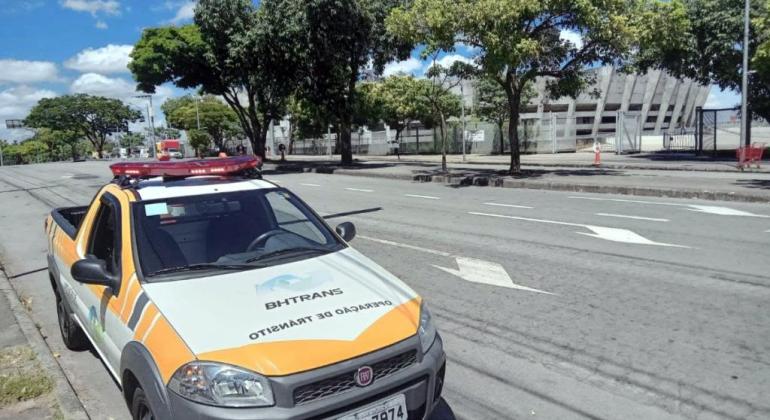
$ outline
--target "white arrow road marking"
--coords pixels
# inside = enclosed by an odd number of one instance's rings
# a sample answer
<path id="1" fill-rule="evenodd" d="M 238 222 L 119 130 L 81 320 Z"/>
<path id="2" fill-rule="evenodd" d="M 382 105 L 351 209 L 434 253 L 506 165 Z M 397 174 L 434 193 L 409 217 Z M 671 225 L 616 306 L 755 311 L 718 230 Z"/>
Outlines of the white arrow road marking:
<path id="1" fill-rule="evenodd" d="M 359 192 L 363 192 L 370 193 L 374 191 L 375 190 L 367 189 L 349 188 L 345 188 L 346 190 Z"/>
<path id="2" fill-rule="evenodd" d="M 533 222 L 569 226 L 582 227 L 592 231 L 595 233 L 575 232 L 577 233 L 601 239 L 617 242 L 646 245 L 653 245 L 684 248 L 691 248 L 687 246 L 663 243 L 652 241 L 641 236 L 632 231 L 626 229 L 612 228 L 583 224 L 531 218 L 512 216 L 484 213 L 474 212 L 469 212 L 469 214 L 481 216 L 493 217 L 520 220 Z"/>
<path id="3" fill-rule="evenodd" d="M 761 215 L 734 209 L 725 207 L 714 206 L 698 205 L 687 205 L 690 207 L 694 207 L 687 210 L 698 212 L 721 215 L 734 216 L 751 217 L 770 218 L 770 215 Z"/>
<path id="4" fill-rule="evenodd" d="M 689 248 L 691 247 L 680 245 L 663 243 L 652 241 L 632 231 L 625 229 L 586 225 L 585 226 L 586 228 L 591 230 L 595 233 L 576 232 L 576 233 L 610 241 L 627 243 L 645 245 L 652 245 L 683 248 Z"/>
<path id="5" fill-rule="evenodd" d="M 757 217 L 762 218 L 770 218 L 770 215 L 764 215 L 747 212 L 726 207 L 693 204 L 675 203 L 657 202 L 638 200 L 621 199 L 575 196 L 569 196 L 570 199 L 578 199 L 598 201 L 607 201 L 631 203 L 669 206 L 684 207 L 688 207 L 688 210 L 702 213 L 718 215 L 731 216 Z"/>
<path id="6" fill-rule="evenodd" d="M 506 204 L 490 202 L 487 202 L 482 204 L 492 206 L 515 208 L 527 209 L 531 209 L 534 207 L 520 205 Z"/>
<path id="7" fill-rule="evenodd" d="M 441 198 L 439 197 L 431 196 L 419 195 L 409 194 L 405 194 L 405 196 L 414 198 L 418 198 L 435 200 L 439 200 Z"/>
<path id="8" fill-rule="evenodd" d="M 600 216 L 607 217 L 622 218 L 640 220 L 650 221 L 663 222 L 669 222 L 669 219 L 661 218 L 654 218 L 638 216 L 624 215 L 619 214 L 601 213 L 595 213 L 595 215 Z"/>
<path id="9" fill-rule="evenodd" d="M 462 257 L 455 257 L 459 269 L 455 269 L 434 265 L 432 266 L 470 282 L 490 285 L 553 295 L 553 293 L 516 284 L 512 280 L 502 265 L 492 262 L 470 258 Z"/>
<path id="10" fill-rule="evenodd" d="M 430 254 L 446 257 L 454 257 L 457 262 L 459 270 L 434 265 L 433 266 L 470 282 L 485 284 L 528 291 L 553 295 L 554 293 L 544 291 L 520 285 L 513 282 L 504 268 L 499 264 L 482 260 L 458 256 L 454 256 L 450 253 L 398 242 L 361 235 L 356 237 L 378 243 L 409 249 Z"/>

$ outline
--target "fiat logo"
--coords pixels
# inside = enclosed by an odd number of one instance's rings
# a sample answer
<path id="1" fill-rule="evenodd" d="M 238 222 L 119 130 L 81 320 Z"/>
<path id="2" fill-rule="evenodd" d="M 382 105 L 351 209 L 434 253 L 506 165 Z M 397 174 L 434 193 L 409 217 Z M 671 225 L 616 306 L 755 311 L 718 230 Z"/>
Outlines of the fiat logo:
<path id="1" fill-rule="evenodd" d="M 355 382 L 358 386 L 363 387 L 370 385 L 373 381 L 373 369 L 368 366 L 363 366 L 357 370 L 354 376 Z"/>

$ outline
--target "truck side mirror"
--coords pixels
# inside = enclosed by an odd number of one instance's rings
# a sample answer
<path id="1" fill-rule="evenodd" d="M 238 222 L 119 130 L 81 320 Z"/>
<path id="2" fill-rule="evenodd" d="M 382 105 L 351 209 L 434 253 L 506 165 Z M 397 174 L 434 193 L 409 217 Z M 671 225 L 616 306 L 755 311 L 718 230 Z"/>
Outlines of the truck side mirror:
<path id="1" fill-rule="evenodd" d="M 113 275 L 107 271 L 105 261 L 101 260 L 89 255 L 85 258 L 74 263 L 71 269 L 71 276 L 77 281 L 86 284 L 92 284 L 110 287 L 115 291 L 117 282 Z"/>
<path id="2" fill-rule="evenodd" d="M 345 222 L 338 225 L 335 230 L 339 236 L 340 236 L 347 242 L 351 241 L 355 237 L 356 233 L 356 229 L 353 223 L 349 222 Z"/>

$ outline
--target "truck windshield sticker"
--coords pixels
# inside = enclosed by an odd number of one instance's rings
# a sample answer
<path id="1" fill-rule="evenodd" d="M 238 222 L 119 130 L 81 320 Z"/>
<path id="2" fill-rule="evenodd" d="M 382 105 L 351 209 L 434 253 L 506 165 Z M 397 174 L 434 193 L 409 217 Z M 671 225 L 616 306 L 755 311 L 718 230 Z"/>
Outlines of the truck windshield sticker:
<path id="1" fill-rule="evenodd" d="M 146 216 L 151 216 L 164 215 L 168 214 L 168 208 L 166 202 L 160 203 L 145 204 L 145 212 Z"/>

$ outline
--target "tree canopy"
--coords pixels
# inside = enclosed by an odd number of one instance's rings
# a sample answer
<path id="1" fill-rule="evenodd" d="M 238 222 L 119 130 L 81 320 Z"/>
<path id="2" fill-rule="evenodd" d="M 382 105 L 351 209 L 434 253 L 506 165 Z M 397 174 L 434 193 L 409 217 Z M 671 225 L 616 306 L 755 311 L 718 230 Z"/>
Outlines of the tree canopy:
<path id="1" fill-rule="evenodd" d="M 395 75 L 386 78 L 380 83 L 372 84 L 371 94 L 373 97 L 372 102 L 377 103 L 378 117 L 396 131 L 396 141 L 398 141 L 401 132 L 413 119 L 429 124 L 432 120 L 434 115 L 429 102 L 421 93 L 422 86 L 420 81 L 411 76 L 401 75 Z"/>
<path id="2" fill-rule="evenodd" d="M 232 130 L 232 126 L 236 124 L 238 120 L 234 111 L 228 106 L 215 97 L 210 95 L 205 96 L 199 99 L 188 95 L 178 98 L 168 99 L 161 107 L 170 126 L 174 128 L 185 130 L 199 129 L 207 133 L 217 148 L 224 147 L 224 144 Z"/>
<path id="3" fill-rule="evenodd" d="M 25 121 L 26 126 L 37 128 L 46 128 L 57 131 L 69 142 L 73 142 L 80 137 L 85 137 L 93 146 L 101 159 L 107 140 L 108 135 L 131 122 L 141 121 L 142 117 L 141 112 L 130 108 L 119 100 L 84 94 L 77 94 L 41 99 L 33 108 Z"/>
<path id="4" fill-rule="evenodd" d="M 520 156 L 518 136 L 519 110 L 527 84 L 537 77 L 548 77 L 547 89 L 552 97 L 567 95 L 575 96 L 592 82 L 590 73 L 585 71 L 588 65 L 620 63 L 627 56 L 635 40 L 634 14 L 636 7 L 634 1 L 620 0 L 560 0 L 548 1 L 526 0 L 458 0 L 451 2 L 439 0 L 415 0 L 404 6 L 397 7 L 388 18 L 387 26 L 390 32 L 413 44 L 424 44 L 426 55 L 438 51 L 452 51 L 458 41 L 477 50 L 474 58 L 480 73 L 497 81 L 505 91 L 510 114 L 508 131 L 511 150 L 510 173 L 517 173 L 520 169 Z M 562 30 L 573 31 L 581 36 L 583 42 L 578 45 L 560 36 Z"/>
<path id="5" fill-rule="evenodd" d="M 181 88 L 197 88 L 203 93 L 221 96 L 235 113 L 244 133 L 249 139 L 256 154 L 263 156 L 269 120 L 283 117 L 286 99 L 295 86 L 294 72 L 296 55 L 284 51 L 291 46 L 280 39 L 280 20 L 282 11 L 274 5 L 280 1 L 262 1 L 258 10 L 249 0 L 200 0 L 195 9 L 195 23 L 178 27 L 147 28 L 131 54 L 133 60 L 129 65 L 140 90 L 151 93 L 161 84 L 171 82 Z"/>
<path id="6" fill-rule="evenodd" d="M 691 78 L 703 84 L 714 84 L 723 89 L 741 90 L 744 0 L 673 0 L 669 2 L 658 2 L 650 4 L 645 11 L 645 19 L 648 23 L 640 33 L 640 50 L 636 64 L 640 68 L 653 67 L 663 69 L 676 76 Z M 770 6 L 766 1 L 752 1 L 749 50 L 750 66 L 748 98 L 751 111 L 770 121 L 770 41 L 770 27 L 768 17 Z"/>

